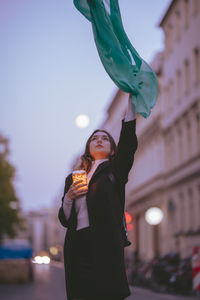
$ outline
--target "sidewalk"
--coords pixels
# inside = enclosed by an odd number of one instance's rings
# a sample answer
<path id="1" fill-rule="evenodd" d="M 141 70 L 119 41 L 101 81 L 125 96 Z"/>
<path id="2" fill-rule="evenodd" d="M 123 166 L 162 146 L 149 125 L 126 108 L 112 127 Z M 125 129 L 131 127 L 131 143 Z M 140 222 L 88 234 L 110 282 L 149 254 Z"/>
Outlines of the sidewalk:
<path id="1" fill-rule="evenodd" d="M 51 265 L 34 265 L 34 274 L 35 276 L 33 281 L 29 283 L 25 284 L 8 284 L 0 285 L 0 299 L 5 300 L 27 300 L 25 299 L 34 300 L 41 300 L 45 299 L 52 300 L 66 300 L 65 283 L 65 279 L 63 263 L 55 262 L 51 262 Z M 130 287 L 131 291 L 131 296 L 125 299 L 128 300 L 196 300 L 200 299 L 197 297 L 173 295 L 162 294 L 153 292 L 153 291 L 137 287 Z"/>
<path id="2" fill-rule="evenodd" d="M 131 291 L 131 296 L 128 297 L 127 300 L 196 300 L 200 299 L 200 297 L 194 296 L 186 296 L 170 294 L 158 293 L 156 293 L 150 290 L 142 288 L 136 287 L 130 287 Z"/>

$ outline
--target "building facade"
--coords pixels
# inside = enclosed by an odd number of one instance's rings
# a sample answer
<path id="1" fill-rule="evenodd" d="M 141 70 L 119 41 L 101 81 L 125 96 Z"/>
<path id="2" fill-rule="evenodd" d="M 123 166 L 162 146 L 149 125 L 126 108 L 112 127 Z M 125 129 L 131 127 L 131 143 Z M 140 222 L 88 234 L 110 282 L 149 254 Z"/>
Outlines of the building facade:
<path id="1" fill-rule="evenodd" d="M 26 218 L 27 228 L 26 233 L 26 238 L 33 249 L 35 255 L 43 251 L 49 252 L 51 247 L 56 247 L 62 250 L 62 246 L 64 242 L 64 229 L 60 228 L 58 220 L 58 208 L 54 206 L 50 208 L 43 209 L 39 211 L 31 211 L 27 213 Z"/>
<path id="2" fill-rule="evenodd" d="M 164 51 L 156 56 L 151 65 L 156 72 L 159 80 L 159 90 L 158 103 L 152 111 L 151 115 L 147 120 L 137 115 L 137 133 L 139 145 L 135 158 L 134 165 L 129 175 L 129 180 L 126 190 L 126 210 L 132 214 L 134 227 L 129 233 L 132 244 L 128 251 L 137 251 L 141 259 L 146 260 L 150 259 L 157 255 L 163 255 L 169 252 L 179 252 L 183 258 L 191 255 L 193 247 L 200 244 L 200 36 L 198 32 L 200 25 L 200 0 L 172 0 L 159 25 L 164 32 L 165 40 Z M 103 125 L 104 128 L 112 133 L 117 142 L 121 125 L 119 121 L 123 118 L 127 105 L 128 95 L 118 90 L 108 110 L 108 115 Z M 145 213 L 147 209 L 156 205 L 161 208 L 164 214 L 162 222 L 156 226 L 149 225 L 145 220 Z"/>

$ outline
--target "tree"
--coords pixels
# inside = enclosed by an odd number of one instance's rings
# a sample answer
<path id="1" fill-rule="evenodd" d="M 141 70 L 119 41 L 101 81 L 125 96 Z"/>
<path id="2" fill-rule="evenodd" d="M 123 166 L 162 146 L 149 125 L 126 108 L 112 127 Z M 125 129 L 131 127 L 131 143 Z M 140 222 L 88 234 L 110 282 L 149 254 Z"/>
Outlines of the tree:
<path id="1" fill-rule="evenodd" d="M 0 133 L 0 245 L 2 242 L 4 234 L 11 238 L 16 237 L 18 230 L 24 230 L 25 228 L 24 224 L 25 220 L 21 216 L 20 202 L 16 195 L 14 187 L 13 182 L 15 175 L 15 169 L 8 160 L 9 150 L 8 143 L 8 139 L 4 137 Z"/>

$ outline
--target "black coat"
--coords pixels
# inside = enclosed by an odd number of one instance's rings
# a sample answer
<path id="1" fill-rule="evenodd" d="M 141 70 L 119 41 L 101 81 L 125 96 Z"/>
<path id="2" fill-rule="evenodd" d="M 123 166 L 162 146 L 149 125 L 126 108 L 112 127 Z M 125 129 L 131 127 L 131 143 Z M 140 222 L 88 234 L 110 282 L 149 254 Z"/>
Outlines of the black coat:
<path id="1" fill-rule="evenodd" d="M 95 289 L 99 295 L 107 295 L 120 296 L 124 298 L 130 295 L 130 292 L 125 271 L 124 256 L 124 240 L 123 215 L 125 200 L 125 185 L 128 180 L 128 174 L 132 166 L 135 152 L 137 148 L 136 125 L 136 120 L 127 122 L 122 121 L 122 127 L 120 137 L 115 156 L 113 161 L 106 161 L 100 164 L 95 171 L 89 183 L 87 197 L 86 196 L 90 226 L 92 234 L 95 271 L 96 285 Z M 71 275 L 74 269 L 71 264 L 73 237 L 76 230 L 77 220 L 75 208 L 75 203 L 73 203 L 70 219 L 66 221 L 62 205 L 59 210 L 59 219 L 62 225 L 68 228 L 65 239 L 64 248 L 64 259 L 67 294 L 68 300 L 71 300 Z M 64 196 L 72 183 L 72 175 L 70 174 L 66 179 L 65 183 L 64 194 L 62 200 L 63 203 Z M 109 173 L 112 173 L 115 179 L 113 182 L 110 179 Z"/>

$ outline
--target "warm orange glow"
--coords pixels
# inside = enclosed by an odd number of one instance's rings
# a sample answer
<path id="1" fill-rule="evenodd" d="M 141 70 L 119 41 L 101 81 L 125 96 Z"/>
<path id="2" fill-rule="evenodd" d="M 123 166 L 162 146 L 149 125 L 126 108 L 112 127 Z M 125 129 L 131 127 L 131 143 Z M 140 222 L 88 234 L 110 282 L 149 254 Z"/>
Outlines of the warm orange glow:
<path id="1" fill-rule="evenodd" d="M 127 231 L 131 231 L 133 228 L 133 224 L 131 223 L 129 224 L 127 224 Z"/>
<path id="2" fill-rule="evenodd" d="M 125 216 L 126 222 L 127 224 L 131 223 L 132 219 L 132 217 L 129 213 L 125 212 Z"/>
<path id="3" fill-rule="evenodd" d="M 52 255 L 57 255 L 58 253 L 58 248 L 53 246 L 52 247 L 51 246 L 49 250 Z"/>
<path id="4" fill-rule="evenodd" d="M 72 175 L 73 181 L 73 182 L 77 182 L 77 181 L 81 180 L 83 181 L 79 184 L 87 184 L 87 179 L 86 172 L 83 170 L 76 170 L 78 171 L 73 171 Z M 85 187 L 80 187 L 82 188 L 78 188 L 81 189 L 85 189 Z"/>

